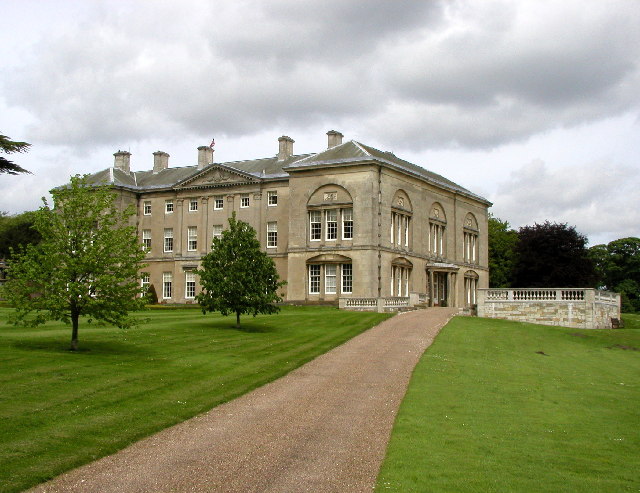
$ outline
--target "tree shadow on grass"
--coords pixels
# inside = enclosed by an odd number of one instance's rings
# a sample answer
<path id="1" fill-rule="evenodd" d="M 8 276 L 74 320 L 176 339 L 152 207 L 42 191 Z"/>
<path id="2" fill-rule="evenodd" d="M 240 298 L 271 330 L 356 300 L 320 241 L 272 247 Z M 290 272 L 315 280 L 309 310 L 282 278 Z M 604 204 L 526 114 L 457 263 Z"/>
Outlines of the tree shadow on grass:
<path id="1" fill-rule="evenodd" d="M 45 352 L 58 354 L 97 355 L 110 355 L 117 356 L 128 355 L 143 356 L 151 354 L 146 348 L 137 345 L 133 343 L 120 341 L 94 341 L 88 340 L 85 342 L 81 341 L 78 350 L 74 351 L 70 351 L 70 341 L 64 341 L 58 338 L 39 338 L 37 339 L 15 341 L 10 345 L 14 348 L 26 351 Z"/>
<path id="2" fill-rule="evenodd" d="M 235 326 L 235 322 L 230 324 L 220 322 L 216 324 L 216 328 L 223 330 L 232 330 L 240 332 L 251 333 L 274 333 L 278 331 L 278 328 L 271 324 L 256 322 L 241 322 L 241 326 L 239 328 Z"/>

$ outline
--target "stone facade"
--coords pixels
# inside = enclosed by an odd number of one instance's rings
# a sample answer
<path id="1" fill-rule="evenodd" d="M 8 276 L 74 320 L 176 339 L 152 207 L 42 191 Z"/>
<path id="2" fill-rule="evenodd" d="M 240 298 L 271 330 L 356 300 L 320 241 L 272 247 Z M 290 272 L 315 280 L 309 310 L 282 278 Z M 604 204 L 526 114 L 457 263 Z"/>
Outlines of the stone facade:
<path id="1" fill-rule="evenodd" d="M 395 156 L 354 141 L 342 143 L 342 133 L 329 131 L 327 149 L 318 153 L 299 155 L 293 153 L 294 140 L 286 136 L 278 138 L 278 154 L 270 158 L 215 164 L 212 150 L 205 146 L 198 147 L 197 165 L 177 168 L 169 168 L 169 154 L 159 151 L 154 154 L 153 169 L 149 171 L 130 171 L 130 153 L 117 151 L 114 166 L 90 176 L 94 182 L 106 181 L 119 191 L 122 205 L 133 204 L 137 212 L 135 219 L 141 241 L 148 251 L 143 282 L 153 284 L 161 302 L 189 303 L 200 289 L 194 272 L 202 256 L 210 251 L 212 237 L 225 228 L 232 213 L 255 228 L 265 250 L 274 260 L 281 277 L 286 280 L 285 299 L 290 302 L 337 303 L 339 299 L 397 299 L 391 305 L 420 300 L 430 305 L 466 307 L 476 304 L 476 288 L 488 286 L 487 213 L 489 202 L 445 178 Z"/>
<path id="2" fill-rule="evenodd" d="M 478 294 L 478 316 L 541 324 L 576 328 L 593 329 L 603 329 L 612 328 L 612 319 L 620 319 L 620 294 L 600 291 L 593 289 L 579 289 L 567 288 L 565 289 L 479 289 Z"/>

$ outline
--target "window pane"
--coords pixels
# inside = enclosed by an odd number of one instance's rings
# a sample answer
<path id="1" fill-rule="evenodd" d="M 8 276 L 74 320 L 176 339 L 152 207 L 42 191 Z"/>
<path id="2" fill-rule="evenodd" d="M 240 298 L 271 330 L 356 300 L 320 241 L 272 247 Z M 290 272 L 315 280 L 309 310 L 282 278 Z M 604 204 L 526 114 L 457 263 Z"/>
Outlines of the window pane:
<path id="1" fill-rule="evenodd" d="M 353 209 L 345 209 L 342 211 L 343 229 L 343 239 L 353 239 Z"/>
<path id="2" fill-rule="evenodd" d="M 278 201 L 277 191 L 269 191 L 267 192 L 268 200 L 268 205 L 271 206 L 276 206 Z"/>
<path id="3" fill-rule="evenodd" d="M 195 251 L 197 248 L 197 227 L 193 226 L 195 227 L 188 227 L 188 250 L 191 251 Z"/>
<path id="4" fill-rule="evenodd" d="M 267 222 L 267 247 L 272 248 L 277 247 L 277 222 Z"/>
<path id="5" fill-rule="evenodd" d="M 163 298 L 167 299 L 172 297 L 172 273 L 168 272 L 164 272 L 166 273 L 163 273 Z"/>
<path id="6" fill-rule="evenodd" d="M 168 228 L 164 230 L 164 252 L 172 252 L 173 250 L 173 230 L 172 228 Z"/>
<path id="7" fill-rule="evenodd" d="M 320 290 L 320 265 L 309 265 L 309 292 L 312 294 L 319 294 Z"/>
<path id="8" fill-rule="evenodd" d="M 321 240 L 321 215 L 320 211 L 310 211 L 309 215 L 310 219 L 310 240 Z"/>
<path id="9" fill-rule="evenodd" d="M 341 292 L 344 293 L 352 293 L 352 264 L 342 264 L 342 268 L 341 271 L 342 275 Z"/>
<path id="10" fill-rule="evenodd" d="M 192 211 L 197 211 L 198 209 L 198 203 L 197 199 L 191 199 L 189 205 L 189 210 Z"/>
<path id="11" fill-rule="evenodd" d="M 326 225 L 326 240 L 333 240 L 337 239 L 337 211 L 334 209 L 325 211 Z"/>
<path id="12" fill-rule="evenodd" d="M 337 266 L 334 264 L 326 264 L 325 267 L 325 293 L 332 294 L 336 293 L 336 274 Z"/>

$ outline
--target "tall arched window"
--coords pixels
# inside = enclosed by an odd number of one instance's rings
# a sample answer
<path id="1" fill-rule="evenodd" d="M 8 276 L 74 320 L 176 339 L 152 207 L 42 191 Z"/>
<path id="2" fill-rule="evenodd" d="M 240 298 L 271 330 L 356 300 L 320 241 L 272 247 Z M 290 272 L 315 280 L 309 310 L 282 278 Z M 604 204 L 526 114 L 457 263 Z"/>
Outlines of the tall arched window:
<path id="1" fill-rule="evenodd" d="M 407 194 L 402 190 L 398 190 L 395 194 L 391 206 L 390 235 L 391 245 L 396 248 L 403 249 L 409 249 L 411 242 L 411 229 L 412 207 L 411 202 Z"/>
<path id="2" fill-rule="evenodd" d="M 479 233 L 477 220 L 473 214 L 468 213 L 465 218 L 463 229 L 463 249 L 464 247 L 463 256 L 464 262 L 472 264 L 478 264 L 478 237 Z"/>
<path id="3" fill-rule="evenodd" d="M 349 192 L 339 185 L 324 185 L 316 190 L 307 201 L 308 225 L 308 240 L 311 247 L 315 244 L 336 243 L 353 240 L 355 228 L 353 205 L 353 201 Z"/>
<path id="4" fill-rule="evenodd" d="M 440 204 L 436 202 L 431 206 L 429 217 L 429 237 L 428 246 L 430 254 L 440 257 L 444 257 L 446 254 L 446 228 L 447 222 L 444 210 Z"/>

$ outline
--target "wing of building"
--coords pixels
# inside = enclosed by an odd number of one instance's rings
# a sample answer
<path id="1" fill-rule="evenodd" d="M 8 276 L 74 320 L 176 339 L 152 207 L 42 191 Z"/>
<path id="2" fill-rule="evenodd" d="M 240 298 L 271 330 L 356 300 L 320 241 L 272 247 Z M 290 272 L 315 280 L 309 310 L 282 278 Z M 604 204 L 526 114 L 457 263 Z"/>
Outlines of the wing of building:
<path id="1" fill-rule="evenodd" d="M 195 271 L 202 256 L 210 251 L 212 237 L 220 235 L 232 213 L 254 227 L 265 250 L 273 259 L 282 278 L 287 281 L 285 299 L 292 302 L 341 302 L 341 306 L 364 308 L 422 303 L 429 305 L 467 307 L 475 304 L 477 287 L 488 287 L 487 219 L 490 202 L 445 178 L 395 156 L 355 141 L 343 142 L 342 133 L 329 131 L 327 149 L 315 154 L 295 155 L 291 137 L 279 137 L 278 155 L 262 159 L 221 163 L 213 162 L 213 151 L 205 145 L 198 148 L 197 165 L 177 168 L 169 168 L 169 154 L 159 151 L 154 153 L 152 171 L 131 171 L 129 152 L 116 152 L 114 166 L 91 175 L 91 181 L 111 183 L 118 191 L 123 205 L 135 204 L 140 240 L 148 252 L 142 283 L 153 284 L 161 301 L 177 303 L 191 302 L 200 288 Z"/>

